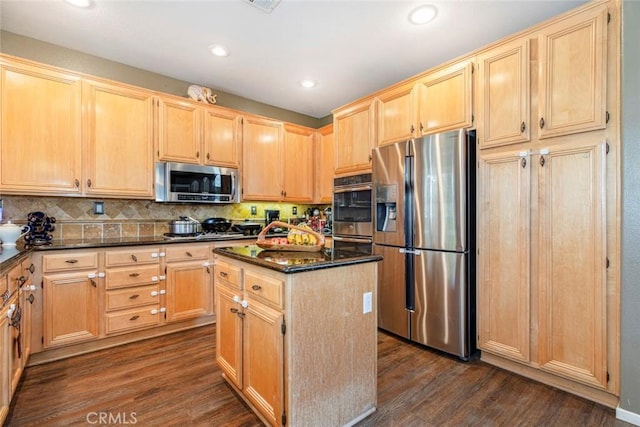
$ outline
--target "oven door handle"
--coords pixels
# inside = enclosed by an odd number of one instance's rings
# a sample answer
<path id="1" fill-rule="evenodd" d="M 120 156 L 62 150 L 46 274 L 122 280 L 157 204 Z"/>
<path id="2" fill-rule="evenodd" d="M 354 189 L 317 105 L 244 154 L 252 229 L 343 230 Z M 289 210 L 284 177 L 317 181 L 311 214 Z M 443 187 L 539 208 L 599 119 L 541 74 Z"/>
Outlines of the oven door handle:
<path id="1" fill-rule="evenodd" d="M 373 239 L 363 238 L 342 237 L 338 236 L 332 236 L 332 239 L 336 241 L 346 242 L 355 243 L 367 243 L 369 244 L 373 243 Z"/>
<path id="2" fill-rule="evenodd" d="M 333 192 L 334 194 L 352 192 L 361 191 L 372 190 L 372 185 L 366 185 L 362 186 L 344 188 L 334 188 Z"/>

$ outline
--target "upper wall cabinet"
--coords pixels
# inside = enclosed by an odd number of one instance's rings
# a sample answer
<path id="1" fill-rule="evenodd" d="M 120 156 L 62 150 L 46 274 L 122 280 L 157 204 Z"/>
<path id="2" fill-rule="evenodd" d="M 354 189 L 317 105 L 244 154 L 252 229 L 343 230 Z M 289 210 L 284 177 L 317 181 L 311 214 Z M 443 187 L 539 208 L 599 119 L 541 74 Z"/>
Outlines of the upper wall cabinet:
<path id="1" fill-rule="evenodd" d="M 530 141 L 530 82 L 529 39 L 523 39 L 489 50 L 478 56 L 478 90 L 480 106 L 477 125 L 478 129 L 478 140 L 481 148 L 491 147 Z"/>
<path id="2" fill-rule="evenodd" d="M 316 167 L 314 175 L 316 179 L 315 186 L 315 193 L 314 202 L 318 203 L 327 204 L 332 203 L 333 194 L 334 158 L 334 138 L 333 125 L 328 125 L 319 129 L 316 135 L 316 146 L 315 155 Z"/>
<path id="3" fill-rule="evenodd" d="M 606 5 L 602 7 L 579 14 L 543 29 L 538 37 L 540 66 L 539 79 L 539 93 L 538 124 L 540 139 L 605 128 L 606 122 L 607 23 L 608 17 Z"/>
<path id="4" fill-rule="evenodd" d="M 220 107 L 206 105 L 178 97 L 164 96 L 156 100 L 157 120 L 157 152 L 158 160 L 235 167 L 239 167 L 239 147 L 241 135 L 241 118 L 238 112 Z"/>
<path id="5" fill-rule="evenodd" d="M 465 60 L 429 74 L 418 82 L 419 87 L 418 136 L 455 129 L 470 127 L 473 123 L 472 95 L 473 65 L 472 60 Z"/>
<path id="6" fill-rule="evenodd" d="M 81 123 L 81 82 L 79 77 L 70 74 L 8 61 L 1 57 L 1 84 L 0 191 L 4 193 L 25 194 L 37 194 L 76 195 L 81 194 L 81 162 L 82 158 Z"/>
<path id="7" fill-rule="evenodd" d="M 123 86 L 94 81 L 83 81 L 83 94 L 85 110 L 84 129 L 86 151 L 85 158 L 86 194 L 113 197 L 153 198 L 153 93 Z"/>
<path id="8" fill-rule="evenodd" d="M 377 110 L 377 146 L 381 146 L 412 138 L 418 129 L 417 116 L 418 103 L 419 99 L 416 94 L 420 87 L 413 82 L 411 82 L 385 91 L 378 94 L 376 98 Z"/>
<path id="9" fill-rule="evenodd" d="M 289 124 L 285 124 L 284 129 L 284 146 L 283 161 L 276 165 L 283 168 L 283 181 L 282 185 L 283 189 L 283 201 L 299 202 L 313 203 L 313 188 L 315 172 L 313 167 L 314 141 L 314 130 L 309 128 Z"/>
<path id="10" fill-rule="evenodd" d="M 337 175 L 371 171 L 371 152 L 375 138 L 375 103 L 369 98 L 350 106 L 334 111 L 334 138 L 335 150 L 334 171 Z"/>
<path id="11" fill-rule="evenodd" d="M 261 117 L 245 116 L 243 127 L 243 157 L 242 180 L 242 196 L 243 200 L 279 201 L 283 196 L 282 179 L 282 172 L 286 159 L 283 154 L 283 123 L 278 121 L 266 119 Z"/>

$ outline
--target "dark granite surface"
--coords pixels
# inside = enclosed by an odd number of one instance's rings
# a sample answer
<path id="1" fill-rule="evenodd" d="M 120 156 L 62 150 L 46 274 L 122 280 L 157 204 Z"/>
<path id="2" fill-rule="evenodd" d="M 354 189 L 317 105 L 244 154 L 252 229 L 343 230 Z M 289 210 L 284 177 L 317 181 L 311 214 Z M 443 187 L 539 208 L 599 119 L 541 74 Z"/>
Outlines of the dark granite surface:
<path id="1" fill-rule="evenodd" d="M 264 267 L 284 273 L 294 273 L 313 270 L 338 267 L 347 265 L 378 261 L 382 260 L 382 256 L 344 250 L 325 248 L 318 252 L 302 252 L 265 250 L 255 245 L 224 247 L 215 248 L 214 253 L 232 258 L 262 267 Z"/>

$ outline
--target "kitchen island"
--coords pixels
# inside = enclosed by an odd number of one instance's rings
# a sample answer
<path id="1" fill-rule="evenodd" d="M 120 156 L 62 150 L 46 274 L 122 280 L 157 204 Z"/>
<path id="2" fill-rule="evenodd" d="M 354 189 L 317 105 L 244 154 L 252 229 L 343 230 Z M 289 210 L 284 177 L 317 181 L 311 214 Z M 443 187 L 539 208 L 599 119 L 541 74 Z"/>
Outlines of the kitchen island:
<path id="1" fill-rule="evenodd" d="M 216 360 L 229 384 L 266 424 L 299 426 L 352 425 L 376 410 L 377 348 L 376 290 L 377 284 L 377 263 L 381 256 L 327 249 L 317 252 L 297 252 L 264 250 L 254 245 L 214 248 L 215 266 Z"/>

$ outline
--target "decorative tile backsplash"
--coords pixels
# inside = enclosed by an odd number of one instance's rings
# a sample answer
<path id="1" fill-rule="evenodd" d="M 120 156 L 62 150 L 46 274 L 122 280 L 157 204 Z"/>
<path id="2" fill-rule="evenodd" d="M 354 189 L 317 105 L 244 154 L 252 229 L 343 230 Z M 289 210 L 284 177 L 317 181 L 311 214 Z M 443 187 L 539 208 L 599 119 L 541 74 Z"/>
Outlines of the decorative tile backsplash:
<path id="1" fill-rule="evenodd" d="M 237 222 L 248 220 L 259 222 L 264 221 L 266 209 L 279 209 L 281 218 L 284 222 L 289 218 L 302 217 L 307 210 L 312 207 L 324 208 L 329 205 L 302 205 L 286 203 L 263 203 L 257 202 L 223 205 L 171 204 L 142 200 L 100 199 L 104 204 L 104 214 L 99 215 L 93 214 L 95 199 L 60 197 L 25 197 L 4 195 L 3 200 L 3 222 L 11 221 L 17 224 L 25 224 L 28 212 L 41 211 L 56 218 L 56 229 L 53 233 L 53 239 L 113 238 L 160 235 L 169 231 L 169 222 L 182 216 L 189 216 L 200 221 L 212 217 L 221 217 Z M 256 215 L 251 214 L 251 206 L 256 206 Z M 295 206 L 297 210 L 297 215 L 291 214 Z"/>

